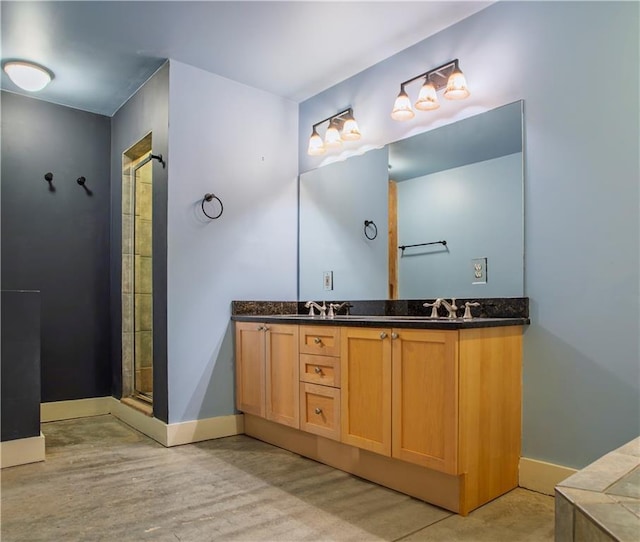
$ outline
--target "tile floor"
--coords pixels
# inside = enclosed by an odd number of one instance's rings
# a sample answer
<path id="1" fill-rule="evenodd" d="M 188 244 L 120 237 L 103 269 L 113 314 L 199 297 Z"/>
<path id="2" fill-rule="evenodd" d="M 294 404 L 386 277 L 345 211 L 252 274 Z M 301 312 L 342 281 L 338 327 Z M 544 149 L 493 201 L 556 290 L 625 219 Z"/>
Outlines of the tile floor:
<path id="1" fill-rule="evenodd" d="M 554 498 L 519 488 L 473 512 L 465 518 L 310 460 L 242 435 L 167 449 L 109 415 L 43 424 L 47 450 L 46 462 L 4 469 L 1 474 L 1 538 L 3 542 L 142 541 L 371 541 L 467 541 L 482 542 L 553 541 L 554 531 Z"/>

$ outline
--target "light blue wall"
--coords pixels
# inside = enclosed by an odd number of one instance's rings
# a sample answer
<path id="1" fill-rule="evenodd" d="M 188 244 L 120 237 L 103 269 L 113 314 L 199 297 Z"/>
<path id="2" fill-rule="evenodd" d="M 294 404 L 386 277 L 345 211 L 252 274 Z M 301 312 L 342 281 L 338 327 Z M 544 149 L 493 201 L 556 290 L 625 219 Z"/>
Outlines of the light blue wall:
<path id="1" fill-rule="evenodd" d="M 640 434 L 639 375 L 640 284 L 639 277 L 639 73 L 639 4 L 635 2 L 500 2 L 304 102 L 300 108 L 299 171 L 307 171 L 327 160 L 307 156 L 306 147 L 312 124 L 351 104 L 364 137 L 351 147 L 384 144 L 473 113 L 523 99 L 525 131 L 525 292 L 530 299 L 532 323 L 524 335 L 523 456 L 578 468 Z M 473 94 L 466 102 L 445 104 L 433 114 L 422 113 L 409 123 L 397 123 L 388 116 L 400 82 L 453 58 L 459 58 Z"/>
<path id="2" fill-rule="evenodd" d="M 448 246 L 436 245 L 407 248 L 398 261 L 400 299 L 451 297 L 521 297 L 523 291 L 522 152 L 403 181 L 397 184 L 399 245 L 446 240 Z M 471 260 L 477 258 L 488 258 L 488 279 L 486 283 L 476 285 Z"/>
<path id="3" fill-rule="evenodd" d="M 387 297 L 388 225 L 388 148 L 384 147 L 300 175 L 300 248 L 299 295 L 301 300 L 383 299 Z M 377 227 L 377 237 L 372 240 L 365 237 L 364 220 L 373 221 Z M 333 271 L 333 290 L 324 291 L 323 276 L 324 271 Z M 375 229 L 370 225 L 367 230 L 368 237 L 374 237 Z"/>
<path id="4" fill-rule="evenodd" d="M 168 338 L 169 422 L 173 423 L 234 413 L 233 339 L 230 318 L 231 300 L 296 299 L 297 187 L 297 104 L 176 61 L 171 61 L 169 108 L 169 124 L 168 285 Z M 212 192 L 219 196 L 224 205 L 224 214 L 217 220 L 209 221 L 202 213 L 201 204 L 204 194 Z"/>

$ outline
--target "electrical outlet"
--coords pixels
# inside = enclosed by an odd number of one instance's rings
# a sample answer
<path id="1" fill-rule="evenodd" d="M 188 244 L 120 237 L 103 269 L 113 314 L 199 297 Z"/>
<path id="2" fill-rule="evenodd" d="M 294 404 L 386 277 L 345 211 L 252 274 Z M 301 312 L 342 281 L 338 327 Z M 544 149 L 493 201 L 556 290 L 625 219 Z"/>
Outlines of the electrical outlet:
<path id="1" fill-rule="evenodd" d="M 472 278 L 473 276 L 472 284 L 487 284 L 487 258 L 476 258 L 471 260 L 472 264 Z"/>
<path id="2" fill-rule="evenodd" d="M 323 273 L 323 286 L 324 290 L 333 290 L 333 272 L 331 271 L 326 271 L 324 272 Z"/>

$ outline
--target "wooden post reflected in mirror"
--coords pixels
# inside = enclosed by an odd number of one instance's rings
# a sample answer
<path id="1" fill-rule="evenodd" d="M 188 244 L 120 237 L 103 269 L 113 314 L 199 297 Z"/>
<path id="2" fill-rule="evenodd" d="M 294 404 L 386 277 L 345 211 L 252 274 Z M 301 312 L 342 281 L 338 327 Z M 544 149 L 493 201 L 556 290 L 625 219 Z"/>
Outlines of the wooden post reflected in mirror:
<path id="1" fill-rule="evenodd" d="M 388 234 L 389 288 L 388 294 L 390 299 L 398 299 L 398 246 L 397 223 L 397 183 L 391 179 L 389 182 L 388 211 Z"/>

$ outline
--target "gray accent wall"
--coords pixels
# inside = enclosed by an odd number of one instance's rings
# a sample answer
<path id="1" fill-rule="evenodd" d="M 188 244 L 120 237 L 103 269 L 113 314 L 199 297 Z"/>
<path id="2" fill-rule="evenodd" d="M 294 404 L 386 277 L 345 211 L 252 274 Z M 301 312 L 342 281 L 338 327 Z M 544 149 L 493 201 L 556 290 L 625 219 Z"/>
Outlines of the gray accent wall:
<path id="1" fill-rule="evenodd" d="M 168 153 L 169 67 L 168 62 L 115 113 L 111 120 L 112 136 L 111 141 L 111 253 L 110 276 L 112 294 L 110 302 L 111 323 L 113 331 L 111 339 L 113 392 L 115 396 L 122 397 L 122 307 L 121 303 L 122 205 L 122 154 L 152 131 L 152 151 L 155 156 L 161 154 L 166 162 L 170 161 Z M 153 160 L 153 223 L 152 227 L 153 279 L 153 385 L 154 389 L 153 402 L 154 417 L 168 423 L 167 328 L 167 221 L 168 169 L 163 167 L 157 160 Z"/>
<path id="2" fill-rule="evenodd" d="M 525 227 L 525 295 L 530 298 L 531 323 L 524 334 L 523 456 L 579 469 L 640 434 L 640 347 L 638 334 L 640 328 L 639 120 L 639 4 L 635 2 L 499 2 L 300 104 L 299 128 L 299 171 L 308 171 L 328 161 L 305 154 L 311 125 L 351 104 L 363 135 L 361 142 L 344 144 L 350 148 L 377 146 L 517 100 L 524 99 Z M 395 122 L 389 116 L 400 82 L 454 58 L 459 58 L 472 94 L 465 102 L 445 102 L 436 113 L 417 113 L 415 120 L 404 123 Z"/>
<path id="3" fill-rule="evenodd" d="M 2 91 L 1 237 L 2 267 L 2 290 L 39 290 L 41 302 L 41 400 L 47 402 L 111 395 L 110 361 L 109 280 L 109 171 L 110 122 L 109 118 Z M 48 171 L 54 175 L 50 185 L 43 178 Z M 82 176 L 87 180 L 84 188 L 75 181 Z"/>
<path id="4" fill-rule="evenodd" d="M 40 307 L 40 291 L 1 291 L 1 329 L 0 344 L 2 356 L 1 362 L 0 429 L 1 436 L 0 440 L 5 441 L 33 437 L 40 435 Z"/>

